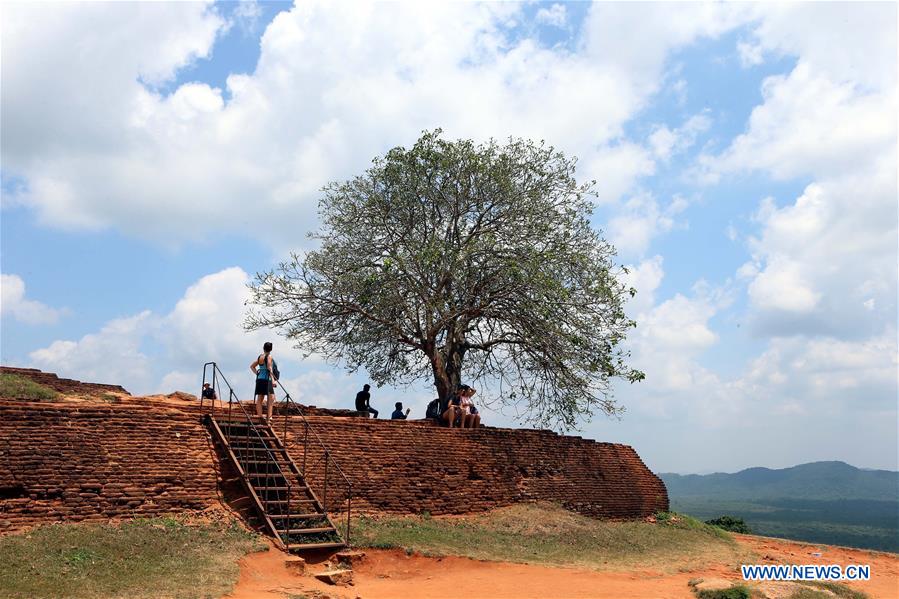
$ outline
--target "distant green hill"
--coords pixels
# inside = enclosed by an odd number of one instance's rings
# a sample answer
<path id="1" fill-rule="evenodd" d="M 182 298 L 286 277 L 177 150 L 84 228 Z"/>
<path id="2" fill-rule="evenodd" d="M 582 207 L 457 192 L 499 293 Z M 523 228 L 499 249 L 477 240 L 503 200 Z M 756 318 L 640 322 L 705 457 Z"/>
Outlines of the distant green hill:
<path id="1" fill-rule="evenodd" d="M 720 473 L 701 475 L 660 474 L 668 489 L 672 509 L 704 520 L 727 514 L 743 518 L 755 533 L 820 543 L 844 545 L 899 552 L 899 472 L 859 469 L 843 462 L 815 462 L 784 469 L 752 468 L 732 474 Z"/>

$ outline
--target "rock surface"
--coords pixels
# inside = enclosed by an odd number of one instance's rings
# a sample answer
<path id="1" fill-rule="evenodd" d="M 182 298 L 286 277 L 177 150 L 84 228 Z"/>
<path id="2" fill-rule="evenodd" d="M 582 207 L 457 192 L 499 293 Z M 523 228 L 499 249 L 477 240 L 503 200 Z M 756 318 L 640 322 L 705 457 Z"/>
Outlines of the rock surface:
<path id="1" fill-rule="evenodd" d="M 352 569 L 354 565 L 360 564 L 364 559 L 365 553 L 361 551 L 343 551 L 336 554 L 335 556 L 339 564 L 344 567 Z"/>
<path id="2" fill-rule="evenodd" d="M 316 579 L 333 585 L 344 586 L 352 585 L 353 579 L 353 574 L 352 570 L 344 569 L 331 569 L 314 575 Z"/>

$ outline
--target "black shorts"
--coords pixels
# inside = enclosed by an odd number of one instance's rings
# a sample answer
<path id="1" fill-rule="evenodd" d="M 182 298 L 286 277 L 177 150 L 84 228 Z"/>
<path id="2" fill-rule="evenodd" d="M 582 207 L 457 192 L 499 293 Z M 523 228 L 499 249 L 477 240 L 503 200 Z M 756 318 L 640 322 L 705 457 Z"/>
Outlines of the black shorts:
<path id="1" fill-rule="evenodd" d="M 271 379 L 256 379 L 255 390 L 254 396 L 262 395 L 266 396 L 274 393 Z"/>

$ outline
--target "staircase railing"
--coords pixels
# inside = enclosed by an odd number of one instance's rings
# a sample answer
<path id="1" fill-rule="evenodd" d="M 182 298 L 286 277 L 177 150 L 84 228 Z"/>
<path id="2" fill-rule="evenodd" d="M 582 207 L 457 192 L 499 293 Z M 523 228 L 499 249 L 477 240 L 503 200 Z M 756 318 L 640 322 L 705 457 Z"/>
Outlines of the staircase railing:
<path id="1" fill-rule="evenodd" d="M 292 422 L 295 426 L 302 423 L 302 438 L 303 454 L 301 463 L 297 465 L 303 478 L 315 497 L 319 497 L 312 488 L 310 478 L 316 478 L 320 469 L 321 505 L 328 514 L 329 484 L 330 479 L 332 499 L 334 495 L 344 494 L 339 503 L 345 507 L 346 515 L 344 529 L 345 544 L 350 545 L 350 530 L 352 499 L 352 486 L 349 479 L 333 458 L 330 452 L 304 415 L 301 406 L 293 400 L 289 392 L 279 380 L 278 385 L 283 396 L 279 415 L 283 417 L 283 439 L 286 448 L 289 444 L 288 436 L 291 431 L 288 425 L 292 417 L 296 417 Z M 310 447 L 318 456 L 314 458 L 310 456 Z M 293 437 L 296 443 L 301 434 L 294 433 Z M 334 490 L 335 484 L 340 486 Z"/>
<path id="2" fill-rule="evenodd" d="M 215 362 L 206 362 L 203 369 L 203 388 L 209 381 L 216 398 L 220 398 L 222 382 L 228 391 L 228 404 L 227 411 L 220 405 L 219 414 L 223 419 L 227 414 L 228 427 L 225 437 L 228 444 L 237 459 L 245 478 L 249 479 L 248 457 L 252 454 L 249 450 L 250 440 L 253 435 L 265 451 L 268 461 L 265 474 L 278 475 L 286 482 L 286 490 L 283 500 L 279 490 L 275 495 L 276 499 L 271 499 L 270 493 L 266 492 L 260 498 L 266 519 L 270 513 L 269 501 L 286 501 L 286 533 L 284 541 L 288 552 L 290 548 L 291 510 L 291 498 L 294 485 L 291 477 L 285 476 L 280 464 L 258 428 L 238 398 L 229 382 Z M 246 425 L 246 433 L 243 437 L 243 452 L 240 451 L 240 444 L 235 444 L 233 432 L 234 415 L 239 419 L 242 415 Z M 211 419 L 216 420 L 216 404 L 220 399 L 211 399 Z M 280 538 L 277 529 L 270 522 L 273 534 Z M 270 472 L 269 465 L 275 465 L 276 472 Z M 205 399 L 201 394 L 201 410 L 204 406 Z M 252 489 L 253 485 L 247 480 L 247 483 Z"/>

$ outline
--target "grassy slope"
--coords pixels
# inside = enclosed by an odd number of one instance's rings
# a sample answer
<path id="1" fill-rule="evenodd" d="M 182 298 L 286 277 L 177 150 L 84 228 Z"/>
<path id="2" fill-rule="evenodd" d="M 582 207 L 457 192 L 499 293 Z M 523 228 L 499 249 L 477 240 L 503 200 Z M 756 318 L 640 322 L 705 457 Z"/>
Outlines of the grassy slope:
<path id="1" fill-rule="evenodd" d="M 710 564 L 722 564 L 737 568 L 739 563 L 755 563 L 757 558 L 741 547 L 725 532 L 685 516 L 666 514 L 655 523 L 638 521 L 616 522 L 593 520 L 549 504 L 512 506 L 477 516 L 432 518 L 428 517 L 359 517 L 353 542 L 362 547 L 400 548 L 429 555 L 457 555 L 477 559 L 591 568 L 601 570 L 624 570 L 644 572 L 648 569 L 669 573 L 706 568 Z M 839 584 L 810 582 L 796 585 L 787 599 L 866 599 L 866 595 Z M 738 584 L 726 589 L 693 591 L 697 599 L 765 599 L 766 595 L 755 587 Z"/>
<path id="2" fill-rule="evenodd" d="M 227 524 L 186 525 L 169 518 L 132 521 L 121 525 L 101 524 L 63 524 L 40 527 L 28 533 L 0 537 L 0 596 L 10 598 L 103 598 L 118 597 L 141 598 L 194 598 L 219 597 L 232 589 L 238 575 L 238 559 L 245 554 L 266 548 L 257 536 L 246 531 L 235 523 Z"/>
<path id="3" fill-rule="evenodd" d="M 28 378 L 13 374 L 4 373 L 0 375 L 0 397 L 4 397 L 22 399 L 28 399 L 40 401 L 52 401 L 57 399 L 59 395 L 56 391 L 43 385 L 34 382 Z"/>
<path id="4" fill-rule="evenodd" d="M 587 567 L 606 570 L 625 569 L 635 566 L 656 568 L 665 571 L 684 571 L 713 561 L 738 564 L 744 553 L 726 532 L 685 517 L 654 524 L 640 521 L 616 522 L 598 521 L 549 505 L 517 505 L 476 516 L 444 518 L 406 517 L 359 518 L 354 537 L 354 544 L 375 547 L 397 547 L 432 555 L 460 555 L 477 559 Z"/>

